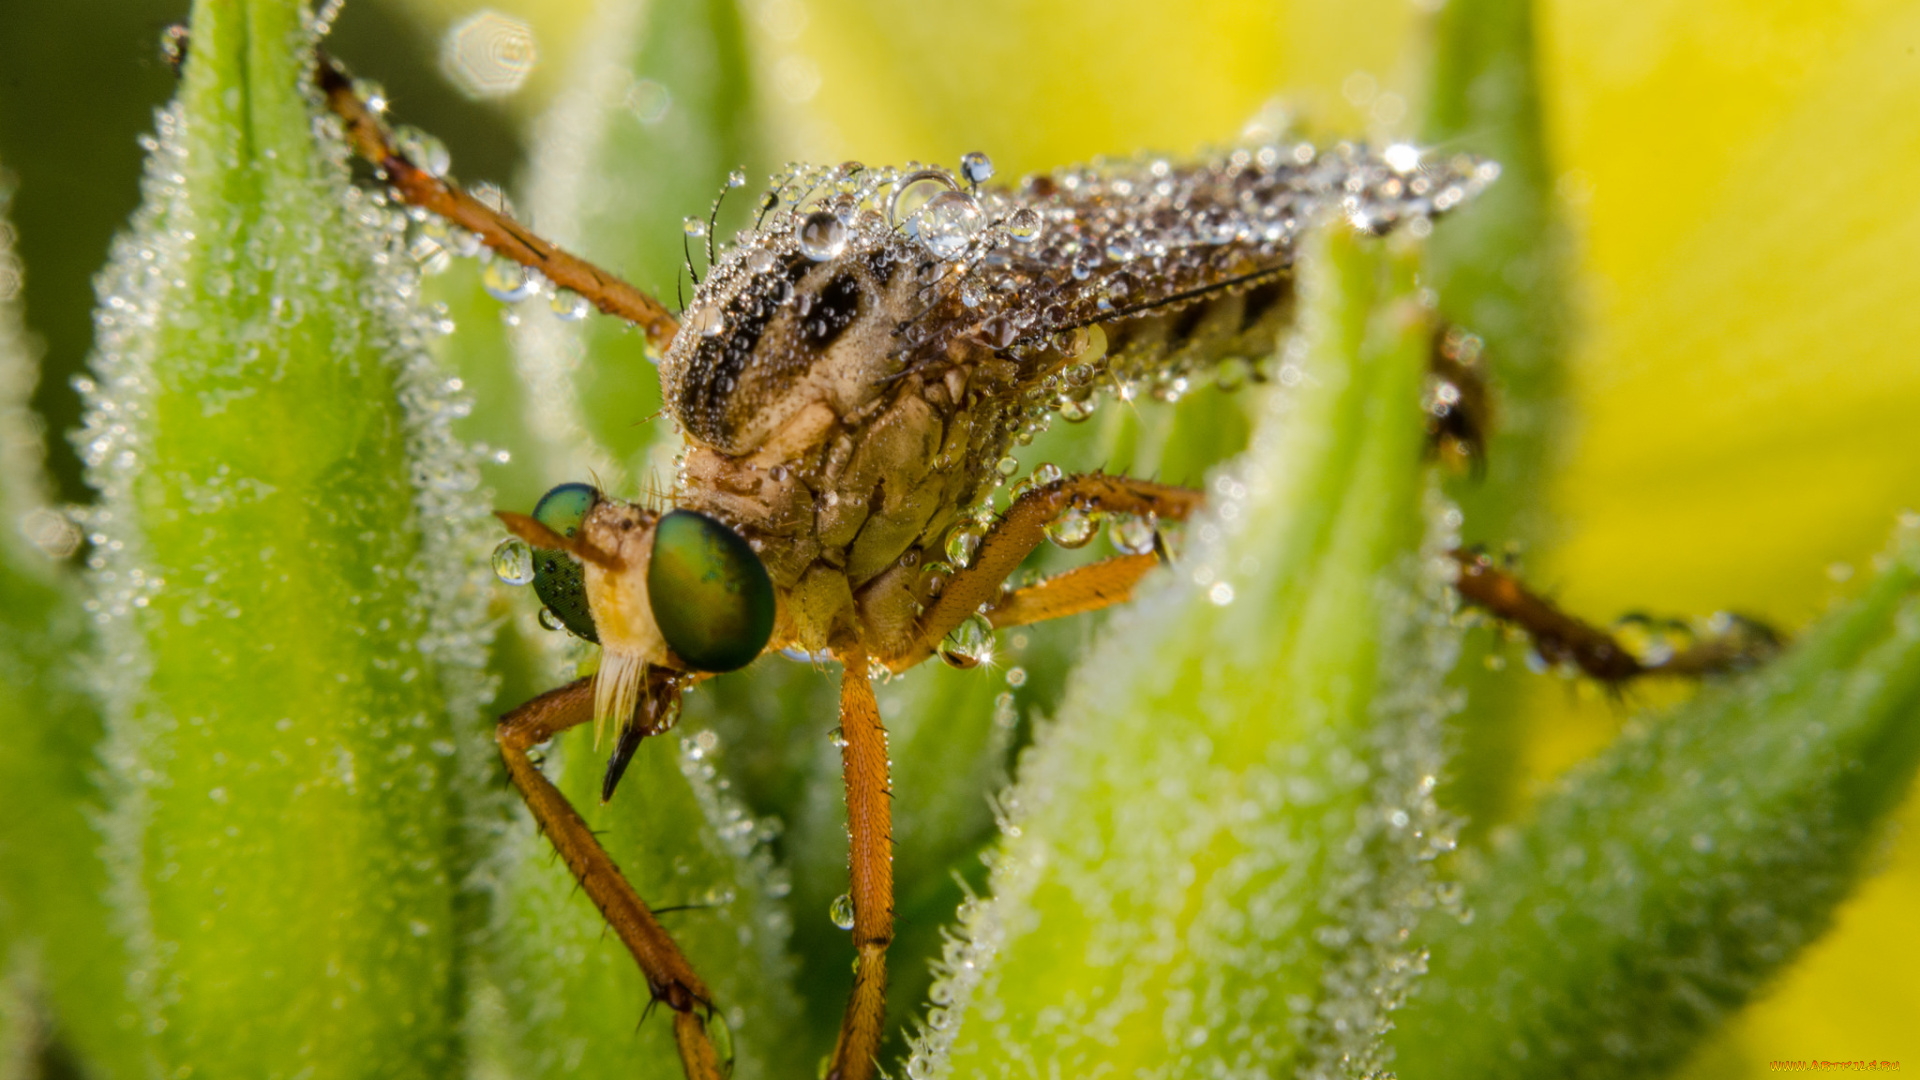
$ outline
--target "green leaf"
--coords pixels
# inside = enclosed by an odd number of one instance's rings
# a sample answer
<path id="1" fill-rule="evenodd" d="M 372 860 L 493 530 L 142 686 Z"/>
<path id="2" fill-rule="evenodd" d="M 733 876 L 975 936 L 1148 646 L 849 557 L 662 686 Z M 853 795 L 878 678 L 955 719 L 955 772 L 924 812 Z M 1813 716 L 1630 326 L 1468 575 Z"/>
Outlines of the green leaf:
<path id="1" fill-rule="evenodd" d="M 1920 754 L 1920 524 L 1908 522 L 1885 571 L 1864 595 L 1827 618 L 1781 660 L 1657 719 L 1638 722 L 1598 759 L 1583 766 L 1520 827 L 1476 861 L 1466 879 L 1472 921 L 1436 920 L 1431 930 L 1432 972 L 1401 1019 L 1397 1066 L 1406 1076 L 1487 1078 L 1649 1076 L 1671 1066 L 1829 925 L 1835 906 L 1864 872 L 1884 817 L 1909 788 Z"/>
<path id="2" fill-rule="evenodd" d="M 399 270 L 400 214 L 348 186 L 338 144 L 316 141 L 310 83 L 313 42 L 299 5 L 285 0 L 205 0 L 192 11 L 192 53 L 177 103 L 160 117 L 141 209 L 106 273 L 83 450 L 103 502 L 91 512 L 112 802 L 107 821 L 115 903 L 129 932 L 148 1048 L 166 1076 L 443 1076 L 460 1067 L 462 837 L 485 748 L 471 721 L 485 689 L 477 671 L 486 637 L 478 575 L 484 565 L 473 463 L 445 429 L 458 409 L 422 352 L 416 281 Z"/>
<path id="3" fill-rule="evenodd" d="M 1430 564 L 1416 555 L 1424 529 L 1418 389 L 1425 370 L 1426 316 L 1412 304 L 1412 262 L 1341 233 L 1320 238 L 1303 262 L 1304 350 L 1287 353 L 1283 384 L 1243 461 L 1214 478 L 1215 506 L 1189 530 L 1196 549 L 1176 565 L 1178 580 L 1135 602 L 1076 672 L 1059 716 L 1040 730 L 1005 801 L 1005 837 L 994 859 L 992 897 L 966 906 L 908 1075 L 1331 1075 L 1376 1056 L 1385 1017 L 1416 964 L 1401 935 L 1425 894 L 1425 860 L 1448 844 L 1431 798 L 1442 675 L 1453 651 Z"/>
<path id="4" fill-rule="evenodd" d="M 91 1075 L 133 1077 L 142 1069 L 132 1032 L 138 1017 L 125 989 L 126 951 L 111 930 L 106 898 L 107 872 L 99 857 L 100 837 L 91 820 L 100 806 L 94 751 L 103 727 L 98 705 L 87 692 L 86 654 L 92 649 L 79 586 L 67 568 L 39 544 L 57 551 L 80 541 L 72 525 L 46 504 L 46 486 L 41 471 L 41 432 L 27 405 L 36 374 L 13 299 L 21 277 L 5 215 L 10 192 L 0 174 L 0 522 L 0 698 L 0 725 L 9 735 L 0 761 L 0 865 L 0 976 L 12 1005 L 0 1004 L 0 1060 L 24 1060 L 57 1044 Z"/>

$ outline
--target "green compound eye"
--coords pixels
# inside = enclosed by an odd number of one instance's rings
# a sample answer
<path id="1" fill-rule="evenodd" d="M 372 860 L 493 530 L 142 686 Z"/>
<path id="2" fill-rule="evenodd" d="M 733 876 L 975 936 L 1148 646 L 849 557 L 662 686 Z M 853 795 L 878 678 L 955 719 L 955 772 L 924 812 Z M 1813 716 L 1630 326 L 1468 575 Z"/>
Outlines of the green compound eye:
<path id="1" fill-rule="evenodd" d="M 677 655 L 697 671 L 722 672 L 742 667 L 758 656 L 771 636 L 776 608 L 772 583 L 760 559 L 743 538 L 716 520 L 692 511 L 675 510 L 662 517 L 657 526 L 647 578 L 651 609 L 662 636 Z"/>
<path id="2" fill-rule="evenodd" d="M 596 644 L 599 640 L 585 592 L 583 567 L 569 555 L 558 551 L 534 550 L 534 585 L 535 593 L 550 612 L 573 634 Z M 555 487 L 542 497 L 531 516 L 542 524 L 564 536 L 573 536 L 601 497 L 597 489 L 585 483 L 567 483 Z"/>

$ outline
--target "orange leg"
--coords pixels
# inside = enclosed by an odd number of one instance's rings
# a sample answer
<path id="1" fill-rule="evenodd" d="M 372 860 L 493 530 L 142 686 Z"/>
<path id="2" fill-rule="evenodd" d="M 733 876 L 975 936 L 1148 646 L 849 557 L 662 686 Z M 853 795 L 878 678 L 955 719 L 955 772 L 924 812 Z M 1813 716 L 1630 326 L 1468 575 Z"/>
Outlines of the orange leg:
<path id="1" fill-rule="evenodd" d="M 654 998 L 674 1010 L 674 1032 L 688 1080 L 721 1080 L 726 1070 L 708 1036 L 702 1015 L 713 1012 L 709 992 L 681 953 L 570 803 L 543 775 L 528 756 L 528 749 L 592 718 L 593 680 L 588 677 L 535 698 L 501 719 L 496 736 L 512 783 L 521 793 L 538 824 L 604 918 L 638 962 Z"/>
<path id="2" fill-rule="evenodd" d="M 659 301 L 618 278 L 546 241 L 447 180 L 426 172 L 399 150 L 379 118 L 355 92 L 350 79 L 334 60 L 321 54 L 316 78 L 330 110 L 344 123 L 348 140 L 355 152 L 379 169 L 397 194 L 408 204 L 423 208 L 476 234 L 492 251 L 540 273 L 556 285 L 580 294 L 604 313 L 620 317 L 640 327 L 656 350 L 665 351 L 678 329 L 677 321 Z"/>
<path id="3" fill-rule="evenodd" d="M 1748 620 L 1735 620 L 1728 630 L 1654 662 L 1640 659 L 1607 632 L 1566 613 L 1546 599 L 1527 589 L 1516 577 L 1499 568 L 1486 555 L 1458 550 L 1449 553 L 1462 567 L 1455 586 L 1464 600 L 1527 632 L 1540 656 L 1550 663 L 1572 663 L 1595 680 L 1616 685 L 1650 674 L 1696 677 L 1750 667 L 1767 659 L 1780 649 L 1780 639 L 1764 625 Z"/>
<path id="4" fill-rule="evenodd" d="M 1065 478 L 1031 490 L 1013 504 L 982 540 L 969 566 L 955 573 L 921 618 L 919 636 L 900 656 L 884 660 L 892 670 L 902 670 L 928 657 L 940 640 L 983 606 L 997 601 L 1002 584 L 1045 537 L 1045 528 L 1068 509 L 1152 515 L 1162 520 L 1184 520 L 1205 502 L 1203 494 L 1190 489 L 1123 477 L 1085 474 Z"/>
<path id="5" fill-rule="evenodd" d="M 1099 610 L 1131 599 L 1133 589 L 1144 576 L 1161 564 L 1160 558 L 1152 554 L 1118 556 L 1072 569 L 1003 595 L 983 612 L 994 629 L 1031 624 L 1057 618 Z"/>
<path id="6" fill-rule="evenodd" d="M 870 683 L 866 652 L 857 646 L 842 652 L 843 672 L 840 718 L 850 841 L 850 894 L 853 904 L 853 941 L 858 953 L 855 979 L 828 1076 L 832 1080 L 867 1080 L 875 1074 L 885 1012 L 886 972 L 885 952 L 893 937 L 891 798 L 887 737 Z"/>

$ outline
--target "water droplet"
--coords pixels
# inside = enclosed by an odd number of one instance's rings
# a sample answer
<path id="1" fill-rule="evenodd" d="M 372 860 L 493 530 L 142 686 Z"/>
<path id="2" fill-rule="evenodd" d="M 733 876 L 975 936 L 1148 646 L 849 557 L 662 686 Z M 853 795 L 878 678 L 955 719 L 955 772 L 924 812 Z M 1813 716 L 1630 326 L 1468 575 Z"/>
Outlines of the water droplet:
<path id="1" fill-rule="evenodd" d="M 1017 688 L 1024 686 L 1027 680 L 1027 674 L 1024 668 L 1015 666 L 1009 669 L 1006 674 L 1006 680 L 1009 686 Z"/>
<path id="2" fill-rule="evenodd" d="M 853 899 L 850 894 L 844 893 L 837 897 L 831 902 L 829 910 L 829 917 L 835 926 L 843 930 L 851 930 L 855 923 L 855 912 Z"/>
<path id="3" fill-rule="evenodd" d="M 1044 462 L 1034 468 L 1030 478 L 1035 486 L 1043 486 L 1055 483 L 1063 479 L 1064 473 L 1058 466 L 1048 462 Z"/>
<path id="4" fill-rule="evenodd" d="M 1116 549 L 1125 554 L 1142 555 L 1152 552 L 1155 545 L 1156 522 L 1153 517 L 1128 514 L 1114 516 L 1109 532 L 1110 541 Z"/>
<path id="5" fill-rule="evenodd" d="M 961 159 L 962 174 L 970 184 L 977 185 L 984 183 L 994 175 L 995 169 L 991 159 L 984 153 L 976 151 L 964 154 Z"/>
<path id="6" fill-rule="evenodd" d="M 834 748 L 844 750 L 848 744 L 843 728 L 839 727 L 835 727 L 828 734 L 829 741 Z"/>
<path id="7" fill-rule="evenodd" d="M 555 316 L 564 321 L 578 321 L 585 318 L 591 309 L 586 298 L 569 290 L 562 289 L 556 291 L 549 301 L 549 307 Z"/>
<path id="8" fill-rule="evenodd" d="M 705 219 L 695 216 L 688 216 L 683 219 L 683 232 L 687 237 L 696 239 L 706 237 L 708 230 L 708 225 Z"/>
<path id="9" fill-rule="evenodd" d="M 500 581 L 512 586 L 523 586 L 531 583 L 534 577 L 534 569 L 532 553 L 528 545 L 517 537 L 509 537 L 498 544 L 492 552 L 491 561 L 493 570 Z"/>
<path id="10" fill-rule="evenodd" d="M 963 253 L 983 224 L 983 216 L 978 203 L 972 196 L 956 191 L 947 191 L 936 194 L 912 220 L 912 229 L 917 239 L 937 258 L 952 259 Z"/>
<path id="11" fill-rule="evenodd" d="M 434 177 L 444 177 L 450 168 L 450 153 L 440 140 L 416 128 L 402 125 L 394 130 L 394 144 L 401 154 L 422 171 Z"/>
<path id="12" fill-rule="evenodd" d="M 746 267 L 752 273 L 758 275 L 770 273 L 776 264 L 776 259 L 772 252 L 765 248 L 755 248 L 746 256 Z"/>
<path id="13" fill-rule="evenodd" d="M 836 257 L 845 249 L 848 239 L 848 230 L 838 217 L 828 211 L 813 211 L 796 224 L 796 235 L 802 252 L 813 261 L 826 261 Z"/>
<path id="14" fill-rule="evenodd" d="M 710 1007 L 703 1022 L 711 1045 L 716 1056 L 719 1060 L 722 1076 L 730 1073 L 735 1060 L 735 1045 L 731 1026 L 722 1010 Z"/>
<path id="15" fill-rule="evenodd" d="M 704 336 L 718 336 L 725 328 L 725 318 L 716 304 L 706 304 L 688 314 L 685 325 L 691 332 Z"/>
<path id="16" fill-rule="evenodd" d="M 983 663 L 991 663 L 994 649 L 993 629 L 987 617 L 975 612 L 943 639 L 937 650 L 941 659 L 950 666 L 961 669 L 969 669 Z"/>
<path id="17" fill-rule="evenodd" d="M 736 189 L 746 185 L 748 178 L 746 171 L 742 168 L 735 168 L 728 173 L 727 184 L 728 189 Z"/>
<path id="18" fill-rule="evenodd" d="M 1208 596 L 1210 602 L 1217 606 L 1227 606 L 1233 602 L 1235 595 L 1234 589 L 1227 582 L 1217 582 L 1209 589 Z"/>
<path id="19" fill-rule="evenodd" d="M 363 102 L 369 111 L 376 115 L 384 114 L 388 110 L 389 100 L 387 93 L 381 84 L 373 80 L 365 78 L 356 78 L 352 80 L 352 92 Z"/>
<path id="20" fill-rule="evenodd" d="M 551 609 L 543 607 L 538 613 L 537 620 L 542 628 L 549 631 L 559 631 L 565 629 L 564 624 Z"/>
<path id="21" fill-rule="evenodd" d="M 482 282 L 487 292 L 497 300 L 504 303 L 515 303 L 526 299 L 538 291 L 525 268 L 504 258 L 495 258 L 487 263 L 482 272 Z"/>
<path id="22" fill-rule="evenodd" d="M 945 548 L 947 559 L 953 566 L 963 568 L 968 566 L 979 545 L 982 533 L 974 527 L 963 525 L 955 528 L 948 538 Z"/>
<path id="23" fill-rule="evenodd" d="M 1049 538 L 1054 544 L 1067 549 L 1076 549 L 1084 546 L 1092 540 L 1098 531 L 1098 524 L 1093 516 L 1076 507 L 1070 507 L 1049 524 L 1045 530 Z"/>
<path id="24" fill-rule="evenodd" d="M 1019 470 L 1019 462 L 1011 456 L 1005 456 L 998 460 L 995 466 L 996 473 L 1003 478 L 1010 478 Z"/>
<path id="25" fill-rule="evenodd" d="M 1007 221 L 1005 227 L 1008 235 L 1014 240 L 1021 243 L 1031 243 L 1039 239 L 1044 229 L 1044 223 L 1038 211 L 1030 207 L 1025 207 L 1015 212 Z"/>

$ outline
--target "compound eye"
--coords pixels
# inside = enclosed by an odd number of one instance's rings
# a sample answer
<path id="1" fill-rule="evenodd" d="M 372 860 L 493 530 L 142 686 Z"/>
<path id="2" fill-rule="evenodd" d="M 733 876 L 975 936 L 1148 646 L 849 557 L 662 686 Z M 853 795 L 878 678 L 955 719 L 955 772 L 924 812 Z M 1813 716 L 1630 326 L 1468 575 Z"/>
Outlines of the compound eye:
<path id="1" fill-rule="evenodd" d="M 761 653 L 771 636 L 776 608 L 772 582 L 758 556 L 743 538 L 722 523 L 695 511 L 675 510 L 662 517 L 657 525 L 648 572 L 648 588 L 652 612 L 661 635 L 672 650 L 696 671 L 723 672 L 743 667 Z"/>
<path id="2" fill-rule="evenodd" d="M 560 551 L 535 550 L 533 587 L 541 602 L 573 634 L 596 644 L 599 640 L 586 594 L 583 567 L 570 556 Z M 555 487 L 542 497 L 530 516 L 563 536 L 572 537 L 601 498 L 597 489 L 585 483 L 567 483 Z"/>

